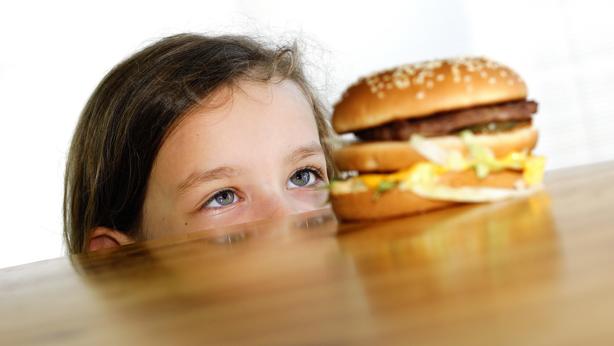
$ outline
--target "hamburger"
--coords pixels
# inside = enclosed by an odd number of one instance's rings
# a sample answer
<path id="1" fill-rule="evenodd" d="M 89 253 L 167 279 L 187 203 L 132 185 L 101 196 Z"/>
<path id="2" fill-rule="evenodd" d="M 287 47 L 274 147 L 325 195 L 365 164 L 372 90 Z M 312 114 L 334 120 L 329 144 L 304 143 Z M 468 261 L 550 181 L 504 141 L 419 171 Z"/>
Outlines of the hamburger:
<path id="1" fill-rule="evenodd" d="M 365 220 L 386 218 L 422 212 L 462 203 L 490 202 L 530 194 L 541 186 L 544 169 L 544 157 L 531 155 L 538 139 L 538 133 L 531 121 L 537 110 L 537 102 L 527 99 L 527 87 L 521 77 L 508 67 L 488 59 L 470 57 L 430 61 L 400 66 L 362 78 L 348 88 L 334 108 L 332 119 L 333 129 L 340 134 L 353 133 L 355 139 L 337 148 L 334 153 L 335 162 L 345 178 L 333 181 L 330 186 L 332 207 L 341 220 Z"/>

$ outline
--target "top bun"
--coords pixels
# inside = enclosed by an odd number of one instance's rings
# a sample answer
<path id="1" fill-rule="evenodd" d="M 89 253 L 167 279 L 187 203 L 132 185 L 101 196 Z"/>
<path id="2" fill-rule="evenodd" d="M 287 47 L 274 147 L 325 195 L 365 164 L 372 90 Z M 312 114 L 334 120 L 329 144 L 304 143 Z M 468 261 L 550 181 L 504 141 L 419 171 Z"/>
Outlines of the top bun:
<path id="1" fill-rule="evenodd" d="M 503 102 L 526 99 L 527 93 L 526 85 L 516 72 L 505 66 L 488 59 L 467 57 L 454 59 L 437 60 L 401 66 L 363 78 L 349 88 L 343 95 L 342 99 L 335 105 L 332 120 L 333 127 L 337 133 L 345 133 L 381 125 L 392 121 L 427 116 L 440 112 Z"/>

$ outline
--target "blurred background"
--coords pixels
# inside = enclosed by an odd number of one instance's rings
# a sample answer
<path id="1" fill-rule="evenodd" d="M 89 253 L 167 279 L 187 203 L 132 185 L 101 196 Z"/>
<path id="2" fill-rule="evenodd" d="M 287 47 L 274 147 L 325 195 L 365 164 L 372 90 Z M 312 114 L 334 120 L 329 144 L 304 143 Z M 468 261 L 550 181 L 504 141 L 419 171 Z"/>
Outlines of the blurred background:
<path id="1" fill-rule="evenodd" d="M 403 63 L 462 55 L 484 55 L 510 66 L 524 78 L 529 88 L 529 97 L 540 103 L 535 122 L 541 133 L 537 152 L 548 157 L 548 170 L 614 159 L 614 26 L 611 19 L 614 9 L 613 2 L 592 0 L 544 1 L 488 1 L 484 0 L 341 2 L 325 1 L 176 1 L 171 2 L 143 1 L 108 1 L 95 3 L 52 1 L 13 1 L 0 4 L 0 111 L 1 123 L 0 146 L 0 268 L 64 255 L 61 213 L 64 168 L 69 142 L 81 109 L 97 84 L 113 66 L 137 50 L 165 36 L 182 32 L 195 32 L 211 34 L 235 33 L 254 35 L 275 42 L 300 39 L 312 78 L 325 100 L 332 106 L 347 86 L 362 75 Z"/>

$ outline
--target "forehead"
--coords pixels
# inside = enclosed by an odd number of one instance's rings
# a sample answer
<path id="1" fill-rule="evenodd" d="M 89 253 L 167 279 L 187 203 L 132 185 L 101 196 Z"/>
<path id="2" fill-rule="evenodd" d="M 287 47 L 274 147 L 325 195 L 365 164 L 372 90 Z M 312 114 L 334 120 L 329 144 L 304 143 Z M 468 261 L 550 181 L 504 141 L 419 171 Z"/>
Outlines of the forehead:
<path id="1" fill-rule="evenodd" d="M 312 108 L 297 83 L 285 80 L 277 83 L 239 82 L 236 87 L 220 89 L 210 98 L 210 102 L 191 112 L 168 137 L 163 144 L 156 160 L 152 174 L 158 174 L 167 180 L 176 180 L 196 169 L 210 169 L 222 165 L 251 167 L 255 165 L 272 165 L 286 153 L 298 146 L 319 143 L 318 132 Z"/>

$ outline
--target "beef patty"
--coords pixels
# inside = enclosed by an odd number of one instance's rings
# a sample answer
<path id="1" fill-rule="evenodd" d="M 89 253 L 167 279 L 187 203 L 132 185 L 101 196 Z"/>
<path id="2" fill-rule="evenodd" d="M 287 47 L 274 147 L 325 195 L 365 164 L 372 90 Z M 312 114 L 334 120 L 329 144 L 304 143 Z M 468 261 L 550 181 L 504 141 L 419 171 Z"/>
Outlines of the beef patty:
<path id="1" fill-rule="evenodd" d="M 508 129 L 520 124 L 530 123 L 533 114 L 537 112 L 537 102 L 523 100 L 475 107 L 452 111 L 437 113 L 430 116 L 393 121 L 377 127 L 356 131 L 354 135 L 363 140 L 407 140 L 414 134 L 419 134 L 425 136 L 437 136 L 455 133 L 467 129 L 486 130 L 490 129 L 503 130 Z"/>

